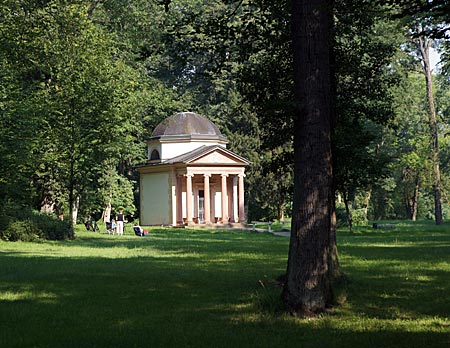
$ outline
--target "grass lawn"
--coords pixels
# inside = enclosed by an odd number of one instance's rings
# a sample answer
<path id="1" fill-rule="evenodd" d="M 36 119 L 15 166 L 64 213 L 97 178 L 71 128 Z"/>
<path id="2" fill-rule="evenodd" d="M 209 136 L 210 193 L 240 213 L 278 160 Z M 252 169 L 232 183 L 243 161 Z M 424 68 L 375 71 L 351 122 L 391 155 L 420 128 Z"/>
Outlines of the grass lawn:
<path id="1" fill-rule="evenodd" d="M 76 241 L 19 243 L 0 242 L 0 347 L 298 347 L 450 347 L 450 224 L 438 227 L 429 222 L 416 223 L 398 223 L 393 230 L 358 229 L 351 235 L 343 230 L 338 232 L 340 261 L 349 281 L 337 287 L 337 300 L 342 304 L 330 314 L 314 319 L 299 319 L 277 313 L 279 290 L 272 280 L 285 271 L 289 238 L 254 232 L 165 229 L 151 229 L 152 237 L 116 236 L 85 232 L 78 226 Z"/>

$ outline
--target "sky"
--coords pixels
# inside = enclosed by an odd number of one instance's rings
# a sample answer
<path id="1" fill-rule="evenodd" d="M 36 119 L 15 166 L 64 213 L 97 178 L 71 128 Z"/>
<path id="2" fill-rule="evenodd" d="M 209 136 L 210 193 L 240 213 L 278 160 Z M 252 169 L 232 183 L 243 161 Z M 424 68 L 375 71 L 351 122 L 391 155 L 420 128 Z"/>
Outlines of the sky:
<path id="1" fill-rule="evenodd" d="M 439 62 L 440 61 L 440 57 L 439 53 L 435 50 L 431 48 L 430 51 L 430 63 L 433 70 L 435 70 L 436 66 Z"/>

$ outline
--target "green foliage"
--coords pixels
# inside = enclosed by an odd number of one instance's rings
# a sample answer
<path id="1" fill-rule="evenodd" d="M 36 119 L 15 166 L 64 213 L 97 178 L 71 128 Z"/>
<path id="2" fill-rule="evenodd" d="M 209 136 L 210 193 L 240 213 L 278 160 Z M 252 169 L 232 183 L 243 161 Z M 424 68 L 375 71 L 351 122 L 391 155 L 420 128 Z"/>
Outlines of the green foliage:
<path id="1" fill-rule="evenodd" d="M 248 191 L 252 202 L 249 206 L 248 217 L 249 220 L 267 221 L 279 220 L 283 219 L 286 215 L 290 216 L 291 211 L 292 193 L 293 180 L 292 165 L 292 156 L 291 149 L 284 149 L 278 146 L 278 148 L 266 153 L 262 156 L 261 165 L 262 169 L 250 171 L 249 175 L 253 175 L 250 188 Z"/>
<path id="2" fill-rule="evenodd" d="M 69 223 L 57 219 L 53 216 L 36 212 L 34 212 L 30 217 L 23 220 L 18 220 L 12 219 L 10 223 L 6 224 L 5 227 L 0 230 L 0 239 L 11 241 L 21 241 L 25 242 L 39 240 L 37 239 L 58 240 L 69 239 L 71 235 L 71 229 Z"/>
<path id="3" fill-rule="evenodd" d="M 394 159 L 388 166 L 390 177 L 384 179 L 374 187 L 373 198 L 373 213 L 372 218 L 411 218 L 412 212 L 412 204 L 414 192 L 418 186 L 418 207 L 417 218 L 431 217 L 435 214 L 429 214 L 434 204 L 431 191 L 432 179 L 430 156 L 430 143 L 428 133 L 428 128 L 425 87 L 424 77 L 420 73 L 412 72 L 406 75 L 399 85 L 393 88 L 395 117 L 390 128 L 385 131 L 383 151 L 390 157 Z M 443 136 L 439 138 L 442 183 L 443 197 L 447 197 L 448 187 L 448 161 L 447 140 L 448 117 L 445 116 L 448 110 L 448 99 L 445 84 L 440 77 L 434 87 L 438 97 L 437 110 L 440 117 L 439 133 Z"/>
<path id="4" fill-rule="evenodd" d="M 69 222 L 59 220 L 56 216 L 30 210 L 29 208 L 15 205 L 16 204 L 5 203 L 0 212 L 0 220 L 2 221 L 2 225 L 0 228 L 0 239 L 11 241 L 32 241 L 40 239 L 57 240 L 61 240 L 74 237 Z"/>
<path id="5" fill-rule="evenodd" d="M 336 21 L 335 48 L 336 70 L 335 74 L 337 91 L 336 100 L 335 130 L 333 136 L 334 175 L 336 190 L 346 196 L 353 196 L 358 192 L 369 192 L 391 173 L 388 163 L 392 161 L 391 153 L 384 151 L 385 127 L 394 117 L 393 107 L 394 97 L 392 89 L 399 81 L 401 76 L 393 63 L 398 56 L 399 45 L 402 39 L 394 23 L 387 21 L 383 6 L 375 6 L 369 2 L 362 4 L 349 1 L 336 1 Z M 367 218 L 360 206 L 355 208 L 355 219 L 360 220 L 358 216 L 362 214 L 360 223 L 364 223 Z"/>
<path id="6" fill-rule="evenodd" d="M 293 188 L 292 171 L 292 126 L 293 94 L 290 2 L 285 0 L 215 1 L 131 1 L 4 0 L 0 5 L 0 172 L 0 195 L 26 206 L 67 215 L 69 204 L 80 198 L 81 216 L 99 215 L 111 201 L 114 208 L 122 207 L 130 214 L 136 214 L 137 176 L 132 167 L 146 160 L 144 139 L 163 118 L 180 111 L 191 110 L 210 116 L 229 140 L 229 148 L 250 160 L 246 181 L 246 199 L 249 219 L 276 219 L 290 212 Z M 335 101 L 336 131 L 333 138 L 336 187 L 339 191 L 358 196 L 372 191 L 371 217 L 407 217 L 406 202 L 411 197 L 417 179 L 423 188 L 430 183 L 427 139 L 423 134 L 426 126 L 422 119 L 425 99 L 418 92 L 423 85 L 420 75 L 406 75 L 406 69 L 417 68 L 417 61 L 397 51 L 408 46 L 387 2 L 358 2 L 335 0 L 334 79 L 337 93 Z M 448 76 L 439 80 L 437 91 L 441 138 L 440 143 L 443 199 L 450 190 L 450 154 L 448 150 L 449 116 Z M 434 1 L 428 5 L 434 12 L 423 12 L 422 4 L 414 10 L 447 23 L 442 15 L 447 5 Z M 429 207 L 428 191 L 422 188 L 420 195 L 419 214 L 424 217 Z M 449 50 L 447 41 L 440 45 L 445 62 Z M 363 205 L 352 202 L 358 210 Z"/>
<path id="7" fill-rule="evenodd" d="M 351 212 L 352 222 L 353 226 L 367 226 L 369 222 L 369 221 L 364 208 L 358 208 L 356 209 L 352 209 Z M 347 227 L 348 227 L 348 224 L 346 211 L 344 206 L 342 205 L 337 205 L 336 208 L 336 214 L 337 224 L 338 228 Z"/>
<path id="8" fill-rule="evenodd" d="M 337 205 L 336 208 L 336 224 L 338 228 L 343 228 L 341 227 L 347 226 L 348 228 L 347 218 L 347 214 L 344 206 L 342 205 Z"/>
<path id="9" fill-rule="evenodd" d="M 352 211 L 352 220 L 354 225 L 357 226 L 367 226 L 368 224 L 368 218 L 366 214 L 364 209 L 360 208 L 361 209 L 356 209 Z"/>
<path id="10" fill-rule="evenodd" d="M 11 242 L 22 241 L 27 242 L 32 241 L 41 237 L 39 233 L 42 233 L 33 222 L 31 219 L 29 219 L 20 221 L 20 220 L 13 221 L 6 225 L 6 227 L 0 231 L 0 238 L 7 241 L 13 241 Z"/>
<path id="11" fill-rule="evenodd" d="M 94 8 L 87 6 L 95 4 L 88 1 L 80 1 L 69 4 L 63 0 L 53 0 L 37 3 L 28 0 L 20 3 L 7 1 L 14 11 L 1 7 L 6 19 L 0 26 L 0 30 L 4 33 L 0 58 L 3 73 L 0 77 L 4 92 L 0 107 L 5 115 L 2 140 L 0 150 L 5 155 L 0 192 L 16 200 L 23 200 L 37 208 L 45 207 L 59 214 L 64 207 L 71 208 L 77 197 L 91 195 L 99 185 L 103 165 L 114 157 L 118 172 L 128 173 L 130 166 L 144 159 L 144 149 L 141 137 L 143 133 L 142 121 L 138 116 L 145 111 L 148 82 L 143 82 L 143 72 L 129 64 L 128 57 L 120 55 L 112 32 L 95 22 L 92 17 Z"/>
<path id="12" fill-rule="evenodd" d="M 54 240 L 63 240 L 68 239 L 73 237 L 72 229 L 69 222 L 60 220 L 53 215 L 35 212 L 33 215 L 33 222 L 40 231 L 40 235 L 45 239 Z"/>
<path id="13" fill-rule="evenodd" d="M 113 209 L 117 213 L 121 208 L 126 215 L 134 215 L 136 208 L 134 204 L 133 183 L 128 180 L 123 176 L 119 176 L 113 188 L 113 192 L 111 202 Z"/>

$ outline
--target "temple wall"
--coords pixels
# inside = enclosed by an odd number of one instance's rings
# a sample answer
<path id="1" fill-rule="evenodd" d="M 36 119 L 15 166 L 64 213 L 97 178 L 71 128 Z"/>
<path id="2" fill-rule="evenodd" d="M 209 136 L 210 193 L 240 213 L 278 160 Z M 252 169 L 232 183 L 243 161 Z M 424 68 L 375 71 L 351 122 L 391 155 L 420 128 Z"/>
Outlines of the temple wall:
<path id="1" fill-rule="evenodd" d="M 141 174 L 140 187 L 141 192 L 140 213 L 140 225 L 167 225 L 172 224 L 171 212 L 172 210 L 170 199 L 171 199 L 171 190 L 172 188 L 169 181 L 169 173 L 149 173 L 145 174 Z"/>
<path id="2" fill-rule="evenodd" d="M 213 142 L 209 142 L 191 141 L 193 142 L 171 143 L 161 143 L 161 159 L 164 160 L 172 158 L 186 153 L 196 149 L 202 146 L 206 146 L 217 145 L 227 147 L 223 144 Z"/>

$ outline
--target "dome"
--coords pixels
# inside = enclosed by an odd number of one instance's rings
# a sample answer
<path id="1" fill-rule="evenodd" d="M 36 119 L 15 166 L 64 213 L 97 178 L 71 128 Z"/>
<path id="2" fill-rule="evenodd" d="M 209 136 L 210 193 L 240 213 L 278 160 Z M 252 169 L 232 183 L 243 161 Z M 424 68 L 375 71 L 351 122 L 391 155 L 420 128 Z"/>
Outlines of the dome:
<path id="1" fill-rule="evenodd" d="M 189 112 L 183 112 L 171 116 L 162 121 L 154 130 L 151 137 L 172 136 L 191 135 L 224 138 L 216 125 L 205 117 L 195 113 Z"/>

